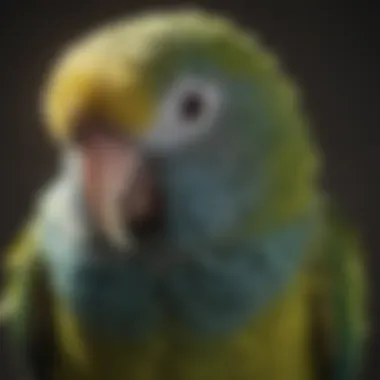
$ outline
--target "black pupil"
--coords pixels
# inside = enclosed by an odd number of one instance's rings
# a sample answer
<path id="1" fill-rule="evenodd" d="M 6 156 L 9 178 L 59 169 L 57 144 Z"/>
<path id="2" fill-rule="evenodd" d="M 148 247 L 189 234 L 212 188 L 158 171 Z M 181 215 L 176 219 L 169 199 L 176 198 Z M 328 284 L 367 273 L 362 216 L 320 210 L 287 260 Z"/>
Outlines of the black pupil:
<path id="1" fill-rule="evenodd" d="M 189 121 L 191 121 L 199 117 L 201 114 L 203 110 L 203 103 L 202 99 L 200 95 L 196 93 L 190 93 L 188 94 L 187 94 L 182 103 L 181 108 L 181 113 L 183 118 Z"/>

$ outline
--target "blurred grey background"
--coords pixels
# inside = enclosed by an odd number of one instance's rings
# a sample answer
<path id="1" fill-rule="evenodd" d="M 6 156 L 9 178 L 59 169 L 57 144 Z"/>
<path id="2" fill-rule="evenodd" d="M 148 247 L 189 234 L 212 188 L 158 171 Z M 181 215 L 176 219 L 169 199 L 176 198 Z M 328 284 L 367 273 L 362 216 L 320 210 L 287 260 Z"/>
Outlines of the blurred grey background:
<path id="1" fill-rule="evenodd" d="M 371 310 L 373 318 L 372 339 L 366 360 L 367 380 L 380 379 L 380 333 L 379 329 L 380 305 L 376 299 L 376 291 L 380 285 L 379 258 L 380 234 L 377 230 L 380 205 L 380 172 L 379 168 L 380 144 L 378 136 L 379 122 L 379 65 L 380 61 L 379 14 L 376 10 L 376 2 L 354 0 L 350 3 L 334 1 L 258 0 L 254 1 L 230 0 L 209 0 L 197 4 L 230 15 L 245 25 L 257 31 L 266 43 L 279 55 L 288 71 L 300 85 L 315 133 L 323 149 L 326 167 L 325 186 L 341 201 L 347 212 L 360 228 L 369 252 L 368 264 L 372 289 Z M 177 3 L 133 0 L 53 1 L 18 2 L 10 0 L 3 0 L 0 12 L 0 81 L 0 172 L 2 180 L 0 199 L 0 248 L 3 249 L 20 226 L 31 207 L 34 194 L 54 170 L 56 162 L 55 152 L 43 133 L 38 117 L 38 104 L 39 86 L 52 57 L 63 44 L 80 33 L 102 22 L 137 10 L 169 5 Z M 11 380 L 6 371 L 6 358 L 0 356 L 0 380 Z"/>

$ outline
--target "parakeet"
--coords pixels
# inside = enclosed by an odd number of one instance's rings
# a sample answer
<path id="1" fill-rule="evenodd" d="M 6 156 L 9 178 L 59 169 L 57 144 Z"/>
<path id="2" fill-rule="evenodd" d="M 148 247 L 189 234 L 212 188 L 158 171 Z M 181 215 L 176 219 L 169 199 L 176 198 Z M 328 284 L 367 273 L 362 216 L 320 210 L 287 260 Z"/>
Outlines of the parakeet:
<path id="1" fill-rule="evenodd" d="M 42 116 L 60 155 L 58 170 L 36 196 L 35 208 L 15 244 L 7 251 L 6 282 L 2 306 L 2 316 L 17 364 L 28 379 L 45 380 L 353 380 L 359 377 L 366 338 L 366 287 L 363 250 L 357 233 L 320 186 L 320 151 L 312 135 L 298 91 L 281 64 L 257 36 L 227 18 L 202 10 L 185 9 L 145 13 L 108 23 L 70 43 L 57 58 L 42 90 Z"/>

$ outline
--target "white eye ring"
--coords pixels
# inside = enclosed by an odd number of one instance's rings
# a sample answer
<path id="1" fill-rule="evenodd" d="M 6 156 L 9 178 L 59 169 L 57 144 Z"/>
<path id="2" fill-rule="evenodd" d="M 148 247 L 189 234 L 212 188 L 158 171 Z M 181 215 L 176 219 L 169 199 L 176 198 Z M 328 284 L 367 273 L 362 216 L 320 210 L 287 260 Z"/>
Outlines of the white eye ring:
<path id="1" fill-rule="evenodd" d="M 145 138 L 145 143 L 154 149 L 174 149 L 198 139 L 203 136 L 214 126 L 221 107 L 222 99 L 222 91 L 219 83 L 198 77 L 184 77 L 176 81 L 166 94 L 157 114 L 157 119 Z"/>

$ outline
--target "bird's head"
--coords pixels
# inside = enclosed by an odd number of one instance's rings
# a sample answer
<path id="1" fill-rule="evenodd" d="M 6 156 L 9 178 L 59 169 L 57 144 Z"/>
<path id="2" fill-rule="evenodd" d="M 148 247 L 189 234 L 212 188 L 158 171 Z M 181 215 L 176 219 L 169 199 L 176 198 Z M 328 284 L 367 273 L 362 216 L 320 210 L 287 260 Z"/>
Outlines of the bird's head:
<path id="1" fill-rule="evenodd" d="M 197 11 L 177 11 L 141 16 L 111 24 L 92 33 L 71 45 L 59 58 L 48 79 L 43 98 L 43 107 L 46 124 L 52 135 L 67 151 L 76 151 L 80 159 L 83 182 L 83 195 L 93 218 L 111 242 L 124 245 L 127 236 L 148 239 L 151 233 L 146 226 L 158 221 L 162 232 L 177 244 L 182 245 L 232 236 L 243 225 L 262 227 L 281 223 L 303 211 L 312 196 L 316 163 L 302 113 L 299 108 L 296 92 L 276 60 L 256 39 L 225 19 Z"/>

